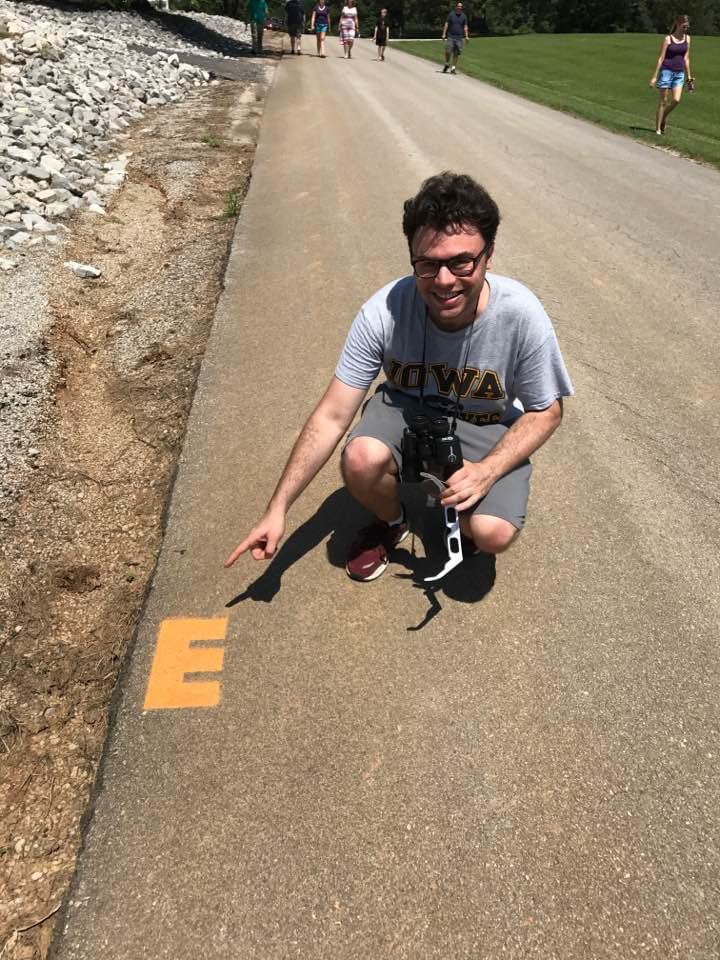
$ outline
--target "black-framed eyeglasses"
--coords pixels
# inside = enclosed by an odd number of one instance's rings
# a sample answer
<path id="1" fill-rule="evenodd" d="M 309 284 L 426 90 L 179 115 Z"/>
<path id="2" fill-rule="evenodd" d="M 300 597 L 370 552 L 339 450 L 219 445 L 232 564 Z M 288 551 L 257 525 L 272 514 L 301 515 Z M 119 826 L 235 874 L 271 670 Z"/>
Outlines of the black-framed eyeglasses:
<path id="1" fill-rule="evenodd" d="M 433 259 L 420 257 L 411 259 L 411 263 L 415 275 L 420 278 L 425 279 L 435 278 L 443 266 L 448 268 L 455 277 L 467 277 L 473 274 L 479 262 L 492 246 L 489 241 L 475 257 L 461 255 L 447 259 Z"/>

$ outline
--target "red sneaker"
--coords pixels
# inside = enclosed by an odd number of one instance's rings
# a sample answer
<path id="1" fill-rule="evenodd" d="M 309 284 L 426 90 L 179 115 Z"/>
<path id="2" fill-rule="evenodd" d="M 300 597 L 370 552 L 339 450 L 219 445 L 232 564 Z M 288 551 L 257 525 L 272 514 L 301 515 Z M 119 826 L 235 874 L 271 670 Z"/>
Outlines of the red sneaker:
<path id="1" fill-rule="evenodd" d="M 356 541 L 351 545 L 346 564 L 346 572 L 352 579 L 360 581 L 370 581 L 379 577 L 389 565 L 389 553 L 405 539 L 410 531 L 406 522 L 392 525 L 377 520 L 361 530 Z"/>

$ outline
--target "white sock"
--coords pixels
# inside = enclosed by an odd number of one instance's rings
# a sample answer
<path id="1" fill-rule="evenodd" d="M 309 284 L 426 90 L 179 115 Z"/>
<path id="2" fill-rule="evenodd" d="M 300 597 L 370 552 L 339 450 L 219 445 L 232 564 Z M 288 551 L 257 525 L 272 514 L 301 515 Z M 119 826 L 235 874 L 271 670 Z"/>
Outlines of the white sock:
<path id="1" fill-rule="evenodd" d="M 400 525 L 405 521 L 405 512 L 404 507 L 402 507 L 400 516 L 395 520 L 390 521 L 387 523 L 391 526 Z"/>

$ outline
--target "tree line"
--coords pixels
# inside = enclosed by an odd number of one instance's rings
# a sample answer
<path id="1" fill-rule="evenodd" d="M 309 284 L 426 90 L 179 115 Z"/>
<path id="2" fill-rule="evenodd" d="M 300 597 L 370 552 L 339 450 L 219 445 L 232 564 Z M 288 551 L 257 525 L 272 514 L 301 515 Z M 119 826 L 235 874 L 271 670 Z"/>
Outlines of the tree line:
<path id="1" fill-rule="evenodd" d="M 720 0 L 573 0 L 463 0 L 472 35 L 508 35 L 526 33 L 609 33 L 616 32 L 667 33 L 678 14 L 688 14 L 692 33 L 700 35 L 717 35 L 720 31 Z M 362 31 L 367 36 L 369 26 L 374 23 L 381 6 L 387 6 L 391 25 L 405 36 L 437 35 L 454 0 L 368 0 L 356 0 Z M 247 0 L 171 0 L 171 7 L 245 19 L 247 15 Z M 105 5 L 121 9 L 146 5 L 148 0 L 84 0 L 86 6 Z M 284 0 L 268 0 L 269 15 L 284 17 Z M 342 5 L 338 0 L 330 0 L 331 14 L 336 22 Z M 304 0 L 309 14 L 314 0 Z"/>
<path id="2" fill-rule="evenodd" d="M 677 15 L 683 13 L 690 17 L 692 33 L 706 35 L 720 33 L 720 0 L 571 0 L 465 0 L 464 7 L 473 34 L 504 35 L 523 33 L 609 33 L 616 32 L 667 33 Z M 391 25 L 415 34 L 439 32 L 454 0 L 388 0 L 384 4 L 379 0 L 356 0 L 361 23 L 374 23 L 381 5 L 388 7 Z M 244 0 L 179 0 L 194 8 L 228 13 L 228 8 L 237 8 L 238 12 L 228 15 L 241 16 L 246 8 Z M 285 5 L 281 0 L 268 0 L 273 13 L 281 16 Z M 331 13 L 339 14 L 341 4 L 330 2 Z M 306 0 L 309 8 L 312 0 Z"/>

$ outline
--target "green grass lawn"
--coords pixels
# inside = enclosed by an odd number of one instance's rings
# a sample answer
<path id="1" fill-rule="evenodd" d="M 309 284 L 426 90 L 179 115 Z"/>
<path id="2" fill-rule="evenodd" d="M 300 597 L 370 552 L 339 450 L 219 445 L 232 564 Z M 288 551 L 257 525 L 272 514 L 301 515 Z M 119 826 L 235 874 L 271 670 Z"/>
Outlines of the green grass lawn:
<path id="1" fill-rule="evenodd" d="M 696 91 L 690 95 L 684 90 L 682 102 L 670 116 L 664 138 L 656 137 L 654 119 L 658 95 L 648 84 L 659 52 L 661 37 L 647 34 L 621 34 L 599 35 L 573 34 L 569 35 L 529 35 L 471 39 L 458 62 L 460 71 L 527 98 L 590 120 L 612 130 L 654 144 L 658 144 L 720 167 L 720 37 L 692 37 L 691 66 L 697 81 Z M 396 44 L 399 49 L 439 63 L 444 61 L 444 44 L 439 40 L 435 42 L 403 42 Z"/>

